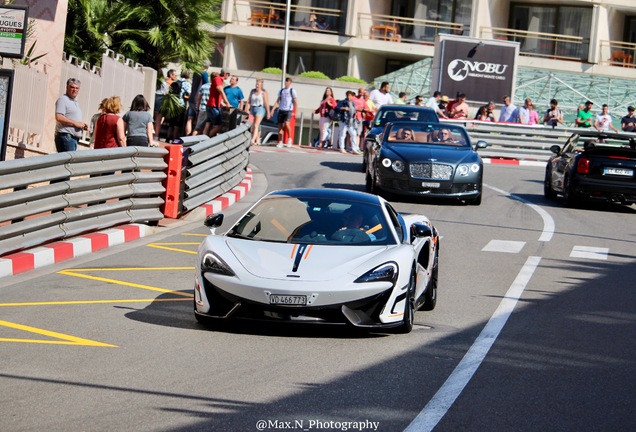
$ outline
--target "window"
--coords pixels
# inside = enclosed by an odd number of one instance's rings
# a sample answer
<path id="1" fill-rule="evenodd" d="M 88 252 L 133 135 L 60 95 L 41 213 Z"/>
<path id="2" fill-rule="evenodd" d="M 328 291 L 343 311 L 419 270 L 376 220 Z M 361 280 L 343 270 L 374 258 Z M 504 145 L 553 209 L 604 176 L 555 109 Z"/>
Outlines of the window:
<path id="1" fill-rule="evenodd" d="M 394 0 L 392 10 L 392 15 L 396 16 L 450 23 L 462 24 L 464 29 L 463 34 L 468 36 L 471 20 L 472 4 L 472 0 Z M 449 32 L 442 28 L 441 30 L 434 27 L 419 25 L 414 26 L 401 26 L 400 33 L 403 38 L 427 41 L 433 41 L 436 34 Z"/>
<path id="2" fill-rule="evenodd" d="M 510 28 L 535 33 L 547 33 L 555 35 L 578 36 L 583 38 L 583 43 L 557 41 L 538 35 L 516 38 L 521 44 L 521 51 L 525 53 L 534 53 L 542 55 L 583 59 L 587 58 L 592 19 L 592 7 L 581 7 L 514 4 L 511 7 Z"/>
<path id="3" fill-rule="evenodd" d="M 318 22 L 327 29 L 336 31 L 341 34 L 344 33 L 345 21 L 345 14 L 348 7 L 348 0 L 299 0 L 292 2 L 291 8 L 290 26 L 296 28 L 309 23 L 312 12 L 312 8 L 329 9 L 333 11 L 323 16 L 317 14 Z M 283 10 L 286 5 L 286 0 L 276 0 L 272 3 L 278 3 Z M 284 11 L 280 14 L 282 24 L 284 22 Z"/>

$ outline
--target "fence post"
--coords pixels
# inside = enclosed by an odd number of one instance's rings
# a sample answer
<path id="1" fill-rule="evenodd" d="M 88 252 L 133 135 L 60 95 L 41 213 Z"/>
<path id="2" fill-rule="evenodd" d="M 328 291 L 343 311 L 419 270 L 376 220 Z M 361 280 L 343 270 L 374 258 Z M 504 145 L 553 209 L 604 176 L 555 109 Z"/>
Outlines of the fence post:
<path id="1" fill-rule="evenodd" d="M 163 158 L 167 165 L 166 172 L 166 178 L 164 181 L 165 192 L 163 208 L 161 210 L 165 217 L 173 218 L 177 218 L 179 214 L 179 200 L 181 184 L 182 160 L 182 154 L 183 146 L 179 145 L 165 145 L 169 153 Z"/>

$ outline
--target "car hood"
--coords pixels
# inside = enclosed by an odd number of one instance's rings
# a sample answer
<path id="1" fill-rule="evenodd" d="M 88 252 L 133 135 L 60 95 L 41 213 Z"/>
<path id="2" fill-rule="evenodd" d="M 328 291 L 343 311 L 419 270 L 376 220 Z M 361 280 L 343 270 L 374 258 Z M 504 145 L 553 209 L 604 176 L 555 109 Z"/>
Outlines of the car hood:
<path id="1" fill-rule="evenodd" d="M 255 241 L 240 239 L 227 238 L 226 243 L 229 249 L 246 271 L 257 277 L 270 279 L 289 280 L 295 278 L 306 281 L 323 281 L 337 279 L 349 273 L 356 277 L 369 270 L 381 259 L 380 254 L 395 246 L 345 246 L 323 245 L 309 245 Z M 368 268 L 356 269 L 368 261 L 373 261 L 368 264 Z"/>
<path id="2" fill-rule="evenodd" d="M 439 145 L 397 144 L 386 146 L 386 150 L 389 150 L 402 159 L 410 163 L 427 162 L 434 158 L 437 162 L 453 164 L 457 163 L 478 161 L 478 156 L 472 149 L 468 148 L 448 147 Z"/>

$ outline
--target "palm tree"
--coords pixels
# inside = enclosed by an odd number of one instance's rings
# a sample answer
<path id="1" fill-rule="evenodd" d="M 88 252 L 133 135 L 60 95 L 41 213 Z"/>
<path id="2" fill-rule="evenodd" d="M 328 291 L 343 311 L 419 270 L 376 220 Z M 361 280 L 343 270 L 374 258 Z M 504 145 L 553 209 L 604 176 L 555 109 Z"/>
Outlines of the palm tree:
<path id="1" fill-rule="evenodd" d="M 65 46 L 66 52 L 93 63 L 98 63 L 104 51 L 108 48 L 135 61 L 159 70 L 169 62 L 179 62 L 189 69 L 199 69 L 210 56 L 214 47 L 214 42 L 210 31 L 202 27 L 214 27 L 220 23 L 220 10 L 221 0 L 180 0 L 179 2 L 162 0 L 69 0 Z"/>

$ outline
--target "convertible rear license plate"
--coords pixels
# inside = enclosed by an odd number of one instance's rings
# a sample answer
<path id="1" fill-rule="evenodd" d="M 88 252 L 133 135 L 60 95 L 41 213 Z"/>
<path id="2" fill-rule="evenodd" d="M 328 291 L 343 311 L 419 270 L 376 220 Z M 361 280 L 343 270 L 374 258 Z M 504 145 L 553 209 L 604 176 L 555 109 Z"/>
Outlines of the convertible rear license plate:
<path id="1" fill-rule="evenodd" d="M 279 305 L 292 305 L 305 306 L 307 303 L 307 296 L 303 295 L 279 295 L 271 294 L 270 297 L 270 304 Z"/>
<path id="2" fill-rule="evenodd" d="M 604 168 L 604 175 L 610 175 L 629 176 L 633 176 L 633 170 L 631 169 L 617 168 Z"/>
<path id="3" fill-rule="evenodd" d="M 440 183 L 432 182 L 422 182 L 422 187 L 429 188 L 438 188 L 442 185 Z"/>

